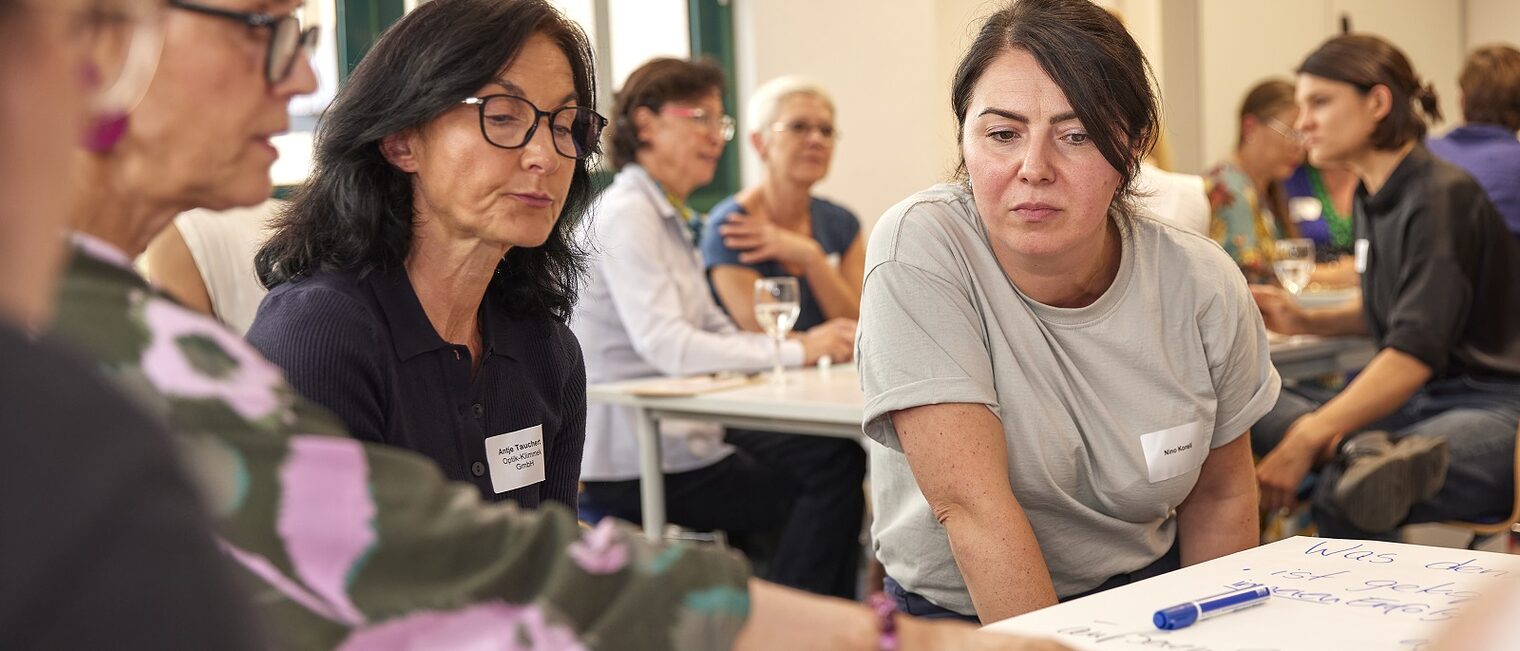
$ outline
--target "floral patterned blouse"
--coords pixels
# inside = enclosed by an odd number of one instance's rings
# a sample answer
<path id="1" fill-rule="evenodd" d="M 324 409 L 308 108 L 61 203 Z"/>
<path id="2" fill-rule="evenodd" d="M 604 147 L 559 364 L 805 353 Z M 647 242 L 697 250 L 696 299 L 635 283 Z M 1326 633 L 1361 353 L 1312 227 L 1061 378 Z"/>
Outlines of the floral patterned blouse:
<path id="1" fill-rule="evenodd" d="M 532 513 L 508 504 L 483 504 L 473 486 L 448 482 L 427 458 L 398 448 L 362 443 L 347 436 L 335 418 L 294 393 L 277 368 L 219 323 L 177 304 L 135 273 L 119 250 L 86 236 L 77 236 L 51 338 L 87 353 L 124 390 L 166 421 L 178 438 L 182 456 L 217 519 L 221 548 L 246 577 L 276 649 L 475 648 L 526 650 L 633 649 L 728 649 L 748 614 L 747 565 L 737 557 L 715 549 L 647 543 L 633 528 L 606 520 L 593 530 L 580 527 L 570 512 L 555 505 Z"/>
<path id="2" fill-rule="evenodd" d="M 1275 242 L 1281 236 L 1271 210 L 1257 193 L 1250 178 L 1235 164 L 1227 161 L 1214 166 L 1205 177 L 1206 191 L 1211 205 L 1212 215 L 1210 231 L 1212 238 L 1230 254 L 1251 283 L 1276 283 L 1271 261 L 1275 255 Z"/>

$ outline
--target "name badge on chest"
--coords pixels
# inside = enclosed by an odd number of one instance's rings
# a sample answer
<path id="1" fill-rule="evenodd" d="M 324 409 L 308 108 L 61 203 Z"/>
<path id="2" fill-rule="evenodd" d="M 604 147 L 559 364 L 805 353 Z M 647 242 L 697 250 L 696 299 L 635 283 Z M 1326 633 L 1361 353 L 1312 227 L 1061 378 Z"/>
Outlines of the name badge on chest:
<path id="1" fill-rule="evenodd" d="M 1365 273 L 1368 263 L 1370 244 L 1369 240 L 1363 238 L 1355 241 L 1354 246 L 1354 262 L 1356 273 Z"/>
<path id="2" fill-rule="evenodd" d="M 544 481 L 546 459 L 544 451 L 542 424 L 486 438 L 485 445 L 493 489 L 496 494 L 503 493 Z"/>
<path id="3" fill-rule="evenodd" d="M 1205 421 L 1202 420 L 1142 435 L 1141 446 L 1147 465 L 1149 482 L 1155 483 L 1181 475 L 1201 466 L 1208 455 L 1209 430 Z"/>

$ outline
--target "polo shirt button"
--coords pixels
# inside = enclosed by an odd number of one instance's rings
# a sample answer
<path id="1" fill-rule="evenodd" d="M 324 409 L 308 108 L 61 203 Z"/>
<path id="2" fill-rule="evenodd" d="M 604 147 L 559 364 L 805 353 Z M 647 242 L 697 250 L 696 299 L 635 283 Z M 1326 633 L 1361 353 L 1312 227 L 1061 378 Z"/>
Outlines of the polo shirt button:
<path id="1" fill-rule="evenodd" d="M 471 470 L 472 474 L 476 477 L 482 477 L 485 473 L 485 465 L 481 462 L 476 462 L 472 463 Z"/>
<path id="2" fill-rule="evenodd" d="M 480 418 L 483 414 L 483 405 L 479 403 L 474 403 L 471 408 L 473 414 L 476 418 Z"/>

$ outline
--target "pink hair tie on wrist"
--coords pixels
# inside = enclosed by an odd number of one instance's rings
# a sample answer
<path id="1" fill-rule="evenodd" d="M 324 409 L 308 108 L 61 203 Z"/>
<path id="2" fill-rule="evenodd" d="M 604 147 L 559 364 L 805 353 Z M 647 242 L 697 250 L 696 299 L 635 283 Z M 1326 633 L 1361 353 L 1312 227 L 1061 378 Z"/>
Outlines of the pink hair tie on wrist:
<path id="1" fill-rule="evenodd" d="M 92 153 L 101 154 L 109 152 L 124 135 L 129 121 L 127 113 L 122 112 L 95 117 L 87 128 L 84 139 L 84 147 Z"/>
<path id="2" fill-rule="evenodd" d="M 896 627 L 895 615 L 897 611 L 895 602 L 885 594 L 881 592 L 871 594 L 867 601 L 868 606 L 876 616 L 880 635 L 878 643 L 878 651 L 899 651 L 900 644 Z"/>

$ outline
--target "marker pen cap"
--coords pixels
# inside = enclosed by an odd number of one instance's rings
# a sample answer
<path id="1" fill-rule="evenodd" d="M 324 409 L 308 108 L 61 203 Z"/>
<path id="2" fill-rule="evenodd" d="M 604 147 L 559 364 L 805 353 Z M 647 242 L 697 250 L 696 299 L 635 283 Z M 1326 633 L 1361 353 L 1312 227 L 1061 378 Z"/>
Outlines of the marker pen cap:
<path id="1" fill-rule="evenodd" d="M 1153 617 L 1154 624 L 1157 628 L 1165 630 L 1172 630 L 1184 628 L 1196 622 L 1201 612 L 1197 604 L 1192 602 L 1178 605 L 1157 611 Z"/>

